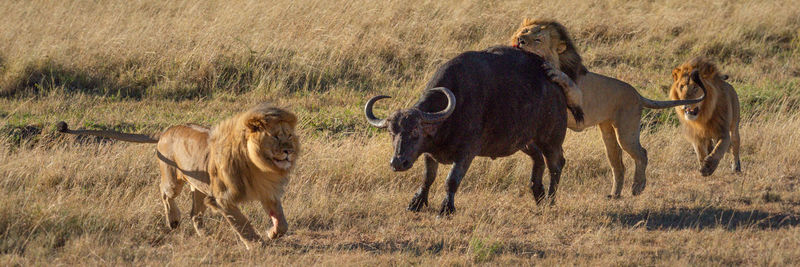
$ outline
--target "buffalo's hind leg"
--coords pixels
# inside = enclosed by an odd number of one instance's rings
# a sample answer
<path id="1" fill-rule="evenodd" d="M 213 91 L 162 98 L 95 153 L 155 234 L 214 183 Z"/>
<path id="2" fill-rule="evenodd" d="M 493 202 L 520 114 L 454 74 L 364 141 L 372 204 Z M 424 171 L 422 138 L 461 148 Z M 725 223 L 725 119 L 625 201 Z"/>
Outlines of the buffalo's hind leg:
<path id="1" fill-rule="evenodd" d="M 548 192 L 548 197 L 550 200 L 550 205 L 555 205 L 555 196 L 560 180 L 561 172 L 565 164 L 565 159 L 563 156 L 563 149 L 559 146 L 550 148 L 543 148 L 543 154 L 545 158 L 546 165 L 550 175 L 550 184 Z"/>
<path id="2" fill-rule="evenodd" d="M 441 205 L 440 215 L 449 215 L 455 212 L 454 201 L 454 196 L 459 186 L 462 179 L 469 167 L 474 156 L 468 156 L 456 161 L 455 162 L 447 178 L 446 183 L 446 188 L 447 192 L 446 196 Z"/>
<path id="3" fill-rule="evenodd" d="M 545 197 L 545 193 L 544 188 L 542 181 L 545 165 L 542 153 L 535 145 L 529 143 L 522 151 L 531 157 L 533 162 L 529 186 L 531 190 L 537 205 L 541 204 Z"/>
<path id="4" fill-rule="evenodd" d="M 431 185 L 435 180 L 438 167 L 438 163 L 430 155 L 426 154 L 424 156 L 425 164 L 424 179 L 422 184 L 418 190 L 415 194 L 407 208 L 410 211 L 416 212 L 420 210 L 425 206 L 428 206 L 428 200 L 429 190 Z"/>

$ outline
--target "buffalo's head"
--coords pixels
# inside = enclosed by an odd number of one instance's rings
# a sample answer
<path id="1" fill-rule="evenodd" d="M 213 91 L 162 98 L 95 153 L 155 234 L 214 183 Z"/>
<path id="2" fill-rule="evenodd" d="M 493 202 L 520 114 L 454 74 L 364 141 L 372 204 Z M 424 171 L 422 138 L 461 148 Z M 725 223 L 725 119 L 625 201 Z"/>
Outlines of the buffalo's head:
<path id="1" fill-rule="evenodd" d="M 432 113 L 422 111 L 416 108 L 412 108 L 402 109 L 394 112 L 387 119 L 380 119 L 375 116 L 372 109 L 375 102 L 382 99 L 391 97 L 383 95 L 376 96 L 367 101 L 365 108 L 365 114 L 368 121 L 372 126 L 380 128 L 388 128 L 392 138 L 392 142 L 394 149 L 394 155 L 391 160 L 390 165 L 394 171 L 404 171 L 410 169 L 421 153 L 421 146 L 430 138 L 434 135 L 438 127 L 439 123 L 445 120 L 452 114 L 455 109 L 456 103 L 455 97 L 449 89 L 442 87 L 427 89 L 433 91 L 438 91 L 446 95 L 448 102 L 447 106 L 444 110 Z"/>

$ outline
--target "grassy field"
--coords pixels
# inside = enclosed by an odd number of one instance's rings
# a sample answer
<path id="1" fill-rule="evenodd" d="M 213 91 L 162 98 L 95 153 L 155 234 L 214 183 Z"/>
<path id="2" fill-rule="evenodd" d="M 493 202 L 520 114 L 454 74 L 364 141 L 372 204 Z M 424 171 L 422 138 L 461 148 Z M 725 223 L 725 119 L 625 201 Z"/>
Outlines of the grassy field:
<path id="1" fill-rule="evenodd" d="M 140 1 L 3 1 L 0 8 L 0 123 L 0 265 L 113 265 L 277 264 L 286 265 L 468 265 L 472 264 L 523 265 L 793 265 L 800 261 L 800 65 L 800 6 L 794 1 L 403 1 Z M 404 210 L 421 179 L 423 163 L 404 173 L 392 173 L 388 164 L 392 149 L 386 132 L 367 127 L 361 109 L 367 98 L 377 94 L 393 95 L 377 111 L 382 115 L 413 103 L 437 67 L 459 53 L 504 43 L 523 18 L 555 18 L 569 28 L 590 70 L 629 82 L 648 98 L 665 99 L 672 68 L 698 54 L 714 60 L 737 90 L 742 106 L 742 174 L 735 174 L 729 169 L 730 154 L 712 177 L 700 177 L 694 152 L 683 138 L 672 110 L 644 112 L 642 145 L 649 150 L 648 187 L 640 197 L 629 196 L 633 162 L 626 155 L 627 181 L 622 200 L 605 199 L 611 188 L 611 175 L 598 129 L 568 133 L 565 145 L 567 163 L 555 207 L 537 207 L 527 186 L 531 163 L 524 153 L 496 160 L 480 159 L 474 161 L 456 197 L 457 212 L 449 219 L 436 218 L 448 167 L 442 167 L 431 192 L 430 207 L 417 214 Z M 290 227 L 288 235 L 258 250 L 246 251 L 219 215 L 206 215 L 211 235 L 197 238 L 188 218 L 188 193 L 178 199 L 185 216 L 179 229 L 172 231 L 164 224 L 154 146 L 65 137 L 54 133 L 54 123 L 62 119 L 76 127 L 155 133 L 169 125 L 188 122 L 210 125 L 265 100 L 293 110 L 299 117 L 303 151 L 283 201 Z M 262 234 L 271 224 L 257 203 L 243 210 Z"/>

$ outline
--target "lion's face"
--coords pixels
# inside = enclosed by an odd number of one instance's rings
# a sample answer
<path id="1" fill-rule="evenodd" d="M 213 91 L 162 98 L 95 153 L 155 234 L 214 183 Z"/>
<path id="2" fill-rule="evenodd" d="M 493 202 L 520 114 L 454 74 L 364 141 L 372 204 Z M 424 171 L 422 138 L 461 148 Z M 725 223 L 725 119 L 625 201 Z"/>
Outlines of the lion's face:
<path id="1" fill-rule="evenodd" d="M 511 40 L 511 45 L 528 52 L 536 54 L 559 67 L 559 55 L 566 50 L 566 44 L 559 35 L 555 28 L 547 25 L 535 24 L 523 26 L 516 31 Z"/>
<path id="2" fill-rule="evenodd" d="M 288 170 L 294 165 L 299 149 L 299 142 L 294 130 L 294 125 L 284 121 L 266 123 L 261 125 L 266 125 L 249 132 L 247 137 L 248 141 L 248 152 L 251 158 L 258 157 L 282 170 Z"/>
<path id="3" fill-rule="evenodd" d="M 690 79 L 690 74 L 692 70 L 676 68 L 673 72 L 673 82 L 669 93 L 676 99 L 686 100 L 687 99 L 696 99 L 700 97 L 704 94 L 699 85 Z M 692 121 L 696 120 L 701 111 L 703 102 L 701 102 L 696 104 L 686 105 L 680 108 L 683 112 L 685 119 Z"/>

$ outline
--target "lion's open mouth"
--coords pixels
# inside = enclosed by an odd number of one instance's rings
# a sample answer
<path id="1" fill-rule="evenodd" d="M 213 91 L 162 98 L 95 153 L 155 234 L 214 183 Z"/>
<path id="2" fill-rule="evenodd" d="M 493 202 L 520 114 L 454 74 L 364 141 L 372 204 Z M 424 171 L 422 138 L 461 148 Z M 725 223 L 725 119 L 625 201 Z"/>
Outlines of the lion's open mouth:
<path id="1" fill-rule="evenodd" d="M 272 160 L 274 164 L 278 167 L 282 169 L 287 169 L 291 167 L 292 166 L 292 162 L 287 158 L 281 159 L 273 158 Z"/>
<path id="2" fill-rule="evenodd" d="M 695 107 L 693 108 L 684 110 L 687 115 L 696 116 L 699 114 L 699 107 Z"/>
<path id="3" fill-rule="evenodd" d="M 697 117 L 699 113 L 700 109 L 699 107 L 693 107 L 685 106 L 684 109 L 684 113 L 687 120 L 695 120 Z"/>

